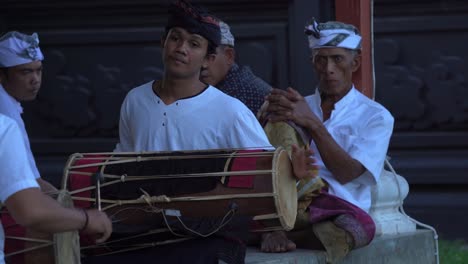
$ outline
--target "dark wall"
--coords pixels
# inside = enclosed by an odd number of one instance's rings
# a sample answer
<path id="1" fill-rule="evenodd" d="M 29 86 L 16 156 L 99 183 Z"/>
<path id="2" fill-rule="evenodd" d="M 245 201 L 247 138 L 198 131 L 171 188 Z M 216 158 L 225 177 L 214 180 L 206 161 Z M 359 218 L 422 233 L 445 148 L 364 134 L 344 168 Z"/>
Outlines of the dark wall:
<path id="1" fill-rule="evenodd" d="M 392 158 L 392 163 L 398 172 L 406 178 L 410 184 L 410 194 L 405 203 L 407 212 L 421 221 L 435 226 L 442 237 L 468 239 L 468 230 L 465 226 L 468 215 L 468 133 L 468 69 L 465 62 L 468 58 L 468 52 L 465 47 L 468 42 L 468 2 L 451 0 L 437 1 L 423 1 L 375 0 L 374 21 L 376 88 L 376 100 L 385 105 L 392 113 L 396 120 L 395 132 L 391 142 L 389 154 Z"/>
<path id="2" fill-rule="evenodd" d="M 117 139 L 120 104 L 128 91 L 132 88 L 154 79 L 161 78 L 162 69 L 160 41 L 167 16 L 168 1 L 141 0 L 95 1 L 51 1 L 3 0 L 0 12 L 1 29 L 22 31 L 27 33 L 38 32 L 41 41 L 40 45 L 45 57 L 42 90 L 34 102 L 24 104 L 25 112 L 24 116 L 33 149 L 43 176 L 59 185 L 64 162 L 71 153 L 78 152 L 112 151 Z M 314 81 L 308 61 L 309 54 L 303 31 L 305 21 L 313 16 L 327 20 L 331 17 L 332 11 L 327 1 L 289 1 L 279 0 L 267 1 L 263 0 L 237 1 L 232 0 L 216 1 L 197 1 L 229 23 L 236 38 L 237 59 L 239 63 L 250 65 L 255 73 L 276 87 L 284 88 L 291 84 L 299 89 L 308 89 Z"/>
<path id="3" fill-rule="evenodd" d="M 376 100 L 385 105 L 397 119 L 389 153 L 394 168 L 409 181 L 411 192 L 405 203 L 407 212 L 419 220 L 436 226 L 443 237 L 468 239 L 468 229 L 464 228 L 463 221 L 467 219 L 468 151 L 468 88 L 466 83 L 468 51 L 464 47 L 468 41 L 468 4 L 460 0 L 430 1 L 374 0 L 374 34 L 376 89 Z M 46 178 L 58 185 L 66 159 L 73 152 L 112 151 L 116 140 L 120 104 L 129 89 L 152 79 L 159 78 L 162 73 L 160 39 L 163 32 L 168 1 L 141 0 L 59 1 L 2 0 L 0 11 L 0 31 L 17 30 L 29 33 L 38 32 L 41 40 L 41 47 L 46 56 L 43 87 L 36 101 L 24 104 L 25 112 L 24 117 L 41 173 Z M 313 16 L 323 21 L 333 19 L 335 1 L 319 0 L 205 0 L 198 1 L 230 24 L 235 37 L 239 63 L 250 65 L 257 74 L 276 87 L 283 88 L 291 85 L 305 94 L 310 94 L 315 84 L 303 29 L 305 22 Z"/>

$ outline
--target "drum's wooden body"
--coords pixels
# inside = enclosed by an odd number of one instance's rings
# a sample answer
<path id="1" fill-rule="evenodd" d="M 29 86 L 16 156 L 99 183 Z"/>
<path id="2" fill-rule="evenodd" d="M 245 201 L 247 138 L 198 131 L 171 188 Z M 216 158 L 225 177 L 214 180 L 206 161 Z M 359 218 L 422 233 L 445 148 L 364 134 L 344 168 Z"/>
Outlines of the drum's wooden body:
<path id="1" fill-rule="evenodd" d="M 289 230 L 293 228 L 297 211 L 297 198 L 295 181 L 287 152 L 280 148 L 274 151 L 252 150 L 236 150 L 181 152 L 119 153 L 78 153 L 71 155 L 64 170 L 62 188 L 70 191 L 76 207 L 88 208 L 93 207 L 103 209 L 115 221 L 114 232 L 119 233 L 143 231 L 140 229 L 156 230 L 173 229 L 167 225 L 167 218 L 174 219 L 174 215 L 191 219 L 228 219 L 233 215 L 251 217 L 257 224 L 253 231 Z"/>
<path id="2" fill-rule="evenodd" d="M 95 255 L 115 253 L 182 241 L 191 238 L 175 236 L 178 231 L 166 225 L 168 217 L 174 219 L 174 215 L 192 219 L 220 219 L 225 223 L 229 222 L 232 216 L 247 216 L 256 223 L 250 231 L 291 230 L 294 226 L 297 208 L 297 196 L 295 183 L 288 154 L 281 147 L 274 151 L 252 150 L 232 150 L 185 152 L 119 153 L 78 153 L 71 155 L 64 169 L 62 188 L 71 194 L 75 207 L 87 208 L 96 207 L 108 213 L 114 221 L 114 233 L 109 241 L 101 245 L 94 245 L 82 239 L 82 253 Z M 44 263 L 56 261 L 66 255 L 67 262 L 78 263 L 76 254 L 71 262 L 68 251 L 64 254 L 56 254 L 77 247 L 76 233 L 56 235 L 53 241 L 51 237 L 41 237 L 44 242 L 37 242 L 38 234 L 32 234 L 21 227 L 5 228 L 6 236 L 17 237 L 27 240 L 14 248 L 7 246 L 7 253 L 15 256 L 8 258 L 16 263 L 22 262 L 29 263 L 34 260 Z M 9 238 L 7 244 L 17 240 Z M 9 225 L 15 225 L 14 220 L 10 220 Z M 4 222 L 9 217 L 3 215 Z M 214 226 L 214 231 L 222 228 Z M 66 202 L 65 206 L 70 206 L 70 202 Z M 148 235 L 143 240 L 141 235 Z M 59 196 L 66 195 L 63 191 Z"/>
<path id="3" fill-rule="evenodd" d="M 290 230 L 294 226 L 297 200 L 295 182 L 287 153 L 282 148 L 275 151 L 239 150 L 185 152 L 121 153 L 101 153 L 75 154 L 71 156 L 64 171 L 62 187 L 70 191 L 76 204 L 81 207 L 96 207 L 117 212 L 116 207 L 137 205 L 146 206 L 151 203 L 153 207 L 179 210 L 181 215 L 191 217 L 219 217 L 224 215 L 232 203 L 237 204 L 239 215 L 249 215 L 259 219 L 278 219 L 278 229 Z M 249 178 L 251 186 L 239 187 L 221 183 L 222 178 L 226 181 L 246 182 L 242 178 Z M 189 189 L 193 185 L 198 185 L 200 192 Z M 98 184 L 95 179 L 98 174 L 101 180 Z M 125 221 L 133 221 L 126 217 Z M 146 198 L 140 198 L 146 193 Z"/>

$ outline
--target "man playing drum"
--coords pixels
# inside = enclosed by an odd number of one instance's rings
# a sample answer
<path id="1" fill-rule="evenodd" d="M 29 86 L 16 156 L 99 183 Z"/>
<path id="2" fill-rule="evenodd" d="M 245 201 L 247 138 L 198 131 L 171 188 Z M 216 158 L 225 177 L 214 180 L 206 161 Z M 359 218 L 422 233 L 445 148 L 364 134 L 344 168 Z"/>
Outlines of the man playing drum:
<path id="1" fill-rule="evenodd" d="M 23 142 L 22 134 L 15 121 L 1 114 L 0 115 L 0 207 L 4 204 L 10 213 L 19 224 L 46 233 L 53 233 L 70 231 L 75 230 L 81 230 L 95 238 L 98 243 L 105 241 L 110 235 L 112 231 L 111 221 L 106 214 L 95 209 L 89 210 L 81 210 L 65 208 L 48 196 L 44 195 L 40 190 L 28 161 L 27 150 Z M 0 264 L 5 263 L 3 250 L 4 246 L 4 236 L 2 224 L 0 227 Z"/>
<path id="2" fill-rule="evenodd" d="M 289 238 L 300 244 L 310 244 L 315 234 L 327 251 L 328 261 L 333 263 L 344 257 L 350 250 L 367 245 L 373 238 L 375 231 L 375 225 L 368 213 L 371 203 L 371 186 L 376 184 L 382 170 L 392 132 L 394 119 L 383 106 L 361 94 L 353 85 L 352 75 L 360 67 L 361 36 L 354 26 L 334 21 L 319 24 L 314 20 L 306 26 L 305 32 L 308 36 L 309 44 L 312 53 L 311 60 L 319 81 L 315 94 L 304 98 L 292 88 L 285 90 L 274 89 L 267 98 L 268 104 L 266 111 L 270 122 L 291 121 L 305 129 L 311 138 L 310 147 L 316 154 L 319 167 L 319 176 L 325 181 L 325 187 L 313 194 L 312 202 L 305 208 L 306 222 L 313 227 L 309 232 L 303 232 L 301 237 L 294 233 L 275 232 L 264 235 L 261 249 L 266 252 L 281 252 L 294 249 L 296 245 Z"/>

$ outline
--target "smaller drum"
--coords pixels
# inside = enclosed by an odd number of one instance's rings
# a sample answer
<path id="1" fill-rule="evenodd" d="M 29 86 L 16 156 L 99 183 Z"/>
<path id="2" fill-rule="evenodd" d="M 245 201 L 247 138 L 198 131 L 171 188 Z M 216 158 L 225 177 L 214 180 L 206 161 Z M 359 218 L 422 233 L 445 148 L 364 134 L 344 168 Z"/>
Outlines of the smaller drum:
<path id="1" fill-rule="evenodd" d="M 80 263 L 80 249 L 78 232 L 76 231 L 57 233 L 53 235 L 39 232 L 19 226 L 11 216 L 6 208 L 2 208 L 0 216 L 5 235 L 5 245 L 4 250 L 6 263 L 19 264 L 44 264 L 65 263 L 76 264 Z M 71 207 L 72 203 L 70 198 L 65 191 L 58 194 L 57 200 L 62 206 Z"/>

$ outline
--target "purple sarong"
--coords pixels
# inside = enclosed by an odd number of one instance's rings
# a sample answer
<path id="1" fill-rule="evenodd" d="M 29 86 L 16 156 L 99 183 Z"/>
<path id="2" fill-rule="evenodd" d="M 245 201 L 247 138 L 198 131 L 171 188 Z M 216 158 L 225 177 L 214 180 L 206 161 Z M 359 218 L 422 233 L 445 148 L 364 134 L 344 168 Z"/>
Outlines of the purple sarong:
<path id="1" fill-rule="evenodd" d="M 354 248 L 362 247 L 369 244 L 372 240 L 375 234 L 375 224 L 372 218 L 365 211 L 354 205 L 336 196 L 329 194 L 324 187 L 317 197 L 314 198 L 309 206 L 309 220 L 311 224 L 328 220 L 332 221 L 335 225 L 347 231 L 353 238 L 355 243 Z"/>

